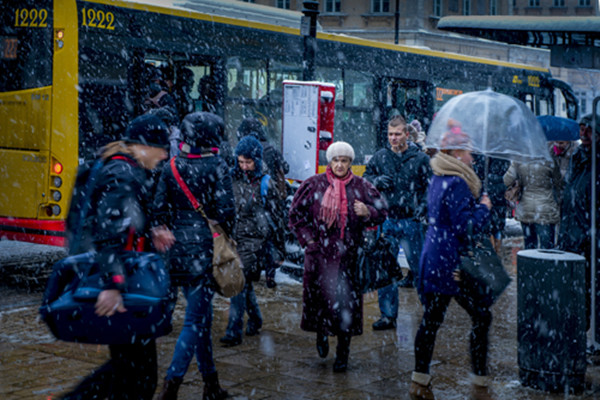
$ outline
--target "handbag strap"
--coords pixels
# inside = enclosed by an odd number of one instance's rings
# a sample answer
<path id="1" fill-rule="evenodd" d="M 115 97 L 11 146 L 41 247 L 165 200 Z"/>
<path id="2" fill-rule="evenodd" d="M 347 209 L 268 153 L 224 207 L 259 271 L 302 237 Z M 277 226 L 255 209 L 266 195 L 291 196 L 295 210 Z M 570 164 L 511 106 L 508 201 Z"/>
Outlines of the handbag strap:
<path id="1" fill-rule="evenodd" d="M 190 202 L 194 208 L 194 210 L 202 214 L 202 216 L 208 220 L 208 218 L 204 211 L 202 203 L 199 203 L 195 196 L 194 196 L 185 182 L 182 178 L 177 169 L 175 163 L 175 157 L 172 157 L 170 161 L 171 170 L 177 182 Z"/>

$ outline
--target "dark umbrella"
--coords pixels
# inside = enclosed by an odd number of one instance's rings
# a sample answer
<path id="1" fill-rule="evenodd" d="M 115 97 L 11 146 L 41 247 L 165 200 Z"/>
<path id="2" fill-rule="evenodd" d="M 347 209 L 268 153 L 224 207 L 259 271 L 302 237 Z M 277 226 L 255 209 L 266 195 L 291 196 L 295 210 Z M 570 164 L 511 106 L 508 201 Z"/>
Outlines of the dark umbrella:
<path id="1" fill-rule="evenodd" d="M 575 141 L 579 139 L 579 124 L 575 121 L 571 119 L 549 115 L 545 115 L 543 116 L 538 116 L 537 118 L 546 136 L 547 141 Z"/>

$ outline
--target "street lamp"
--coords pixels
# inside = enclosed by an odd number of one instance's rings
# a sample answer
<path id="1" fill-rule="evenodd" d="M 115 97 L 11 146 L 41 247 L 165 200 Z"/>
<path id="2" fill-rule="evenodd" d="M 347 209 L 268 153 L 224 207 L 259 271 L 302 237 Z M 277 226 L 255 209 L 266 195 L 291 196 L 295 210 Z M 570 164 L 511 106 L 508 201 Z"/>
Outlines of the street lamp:
<path id="1" fill-rule="evenodd" d="M 305 0 L 303 3 L 303 7 L 302 12 L 304 15 L 301 20 L 301 34 L 303 37 L 303 81 L 310 81 L 314 80 L 314 64 L 317 44 L 316 40 L 317 22 L 317 17 L 319 13 L 319 2 L 312 0 Z"/>

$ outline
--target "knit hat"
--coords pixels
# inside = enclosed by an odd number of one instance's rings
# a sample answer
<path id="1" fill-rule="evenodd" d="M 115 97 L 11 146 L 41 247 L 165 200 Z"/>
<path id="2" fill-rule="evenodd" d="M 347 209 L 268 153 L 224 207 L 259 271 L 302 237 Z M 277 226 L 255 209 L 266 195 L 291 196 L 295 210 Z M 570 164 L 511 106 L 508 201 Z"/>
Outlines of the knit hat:
<path id="1" fill-rule="evenodd" d="M 355 153 L 351 145 L 345 142 L 340 141 L 331 144 L 328 148 L 326 154 L 327 162 L 331 162 L 334 157 L 344 156 L 348 157 L 353 161 L 355 157 Z"/>
<path id="2" fill-rule="evenodd" d="M 257 174 L 262 174 L 262 158 L 263 148 L 259 141 L 253 136 L 247 136 L 242 138 L 236 147 L 235 151 L 236 159 L 236 170 L 238 167 L 237 157 L 242 156 L 253 160 L 255 164 L 255 170 Z"/>
<path id="3" fill-rule="evenodd" d="M 168 126 L 178 125 L 179 121 L 178 119 L 177 112 L 173 107 L 169 106 L 164 106 L 159 108 L 153 108 L 148 110 L 147 114 L 154 115 L 160 119 Z"/>
<path id="4" fill-rule="evenodd" d="M 410 125 L 414 127 L 417 131 L 418 132 L 419 132 L 423 131 L 421 123 L 416 119 L 414 119 L 414 120 L 410 122 Z"/>
<path id="5" fill-rule="evenodd" d="M 123 140 L 127 143 L 134 143 L 169 149 L 169 132 L 167 127 L 163 121 L 154 115 L 149 115 L 145 114 L 136 118 L 129 123 L 124 134 Z"/>
<path id="6" fill-rule="evenodd" d="M 593 115 L 592 114 L 588 114 L 581 119 L 579 123 L 581 125 L 592 126 L 593 119 Z M 595 131 L 597 135 L 600 135 L 600 115 L 596 115 L 596 122 Z"/>
<path id="7" fill-rule="evenodd" d="M 453 119 L 448 119 L 447 123 L 448 129 L 442 136 L 440 143 L 440 148 L 448 150 L 457 149 L 464 149 L 468 150 L 472 149 L 471 141 L 468 135 L 462 129 L 461 124 L 457 121 Z"/>
<path id="8" fill-rule="evenodd" d="M 256 137 L 260 141 L 266 141 L 266 136 L 263 125 L 258 119 L 254 118 L 245 118 L 240 125 L 237 130 L 237 134 L 238 140 L 246 136 L 252 136 Z"/>
<path id="9" fill-rule="evenodd" d="M 220 143 L 224 140 L 224 123 L 222 118 L 215 114 L 207 112 L 195 112 L 186 115 L 181 124 L 181 130 L 183 141 L 194 148 L 207 148 L 218 147 Z"/>

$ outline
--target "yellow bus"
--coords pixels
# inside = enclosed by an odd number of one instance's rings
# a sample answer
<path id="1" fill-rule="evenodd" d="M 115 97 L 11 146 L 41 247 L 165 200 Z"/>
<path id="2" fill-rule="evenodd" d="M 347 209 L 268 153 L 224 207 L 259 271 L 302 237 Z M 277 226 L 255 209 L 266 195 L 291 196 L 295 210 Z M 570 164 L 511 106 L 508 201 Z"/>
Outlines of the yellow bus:
<path id="1" fill-rule="evenodd" d="M 159 71 L 166 92 L 175 91 L 184 78 L 192 80 L 187 95 L 193 110 L 209 110 L 221 115 L 226 122 L 229 141 L 234 146 L 236 129 L 244 116 L 256 116 L 264 123 L 270 140 L 281 146 L 282 81 L 302 79 L 303 52 L 299 13 L 240 2 L 225 2 L 220 7 L 218 0 L 210 0 L 211 4 L 165 0 L 4 0 L 1 7 L 0 55 L 0 237 L 57 245 L 64 245 L 64 224 L 78 164 L 88 159 L 103 145 L 119 137 L 129 120 L 142 113 L 149 97 L 150 71 Z M 556 89 L 561 88 L 571 117 L 577 116 L 576 102 L 567 84 L 553 80 L 548 69 L 438 52 L 319 32 L 317 36 L 316 80 L 336 84 L 336 101 L 334 139 L 353 143 L 358 165 L 364 165 L 375 151 L 386 143 L 385 124 L 390 115 L 397 113 L 419 120 L 426 129 L 435 112 L 453 95 L 489 87 L 523 100 L 538 114 L 554 114 Z"/>

